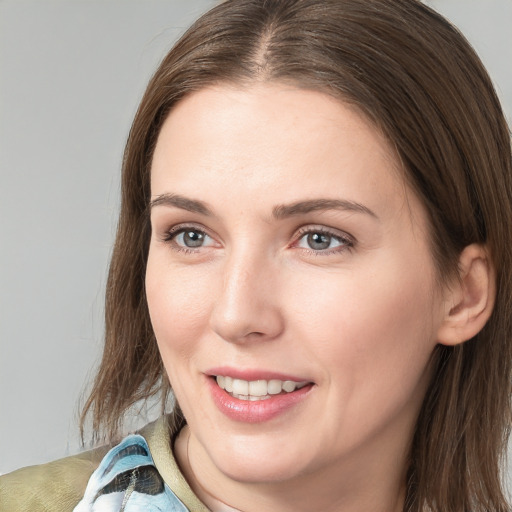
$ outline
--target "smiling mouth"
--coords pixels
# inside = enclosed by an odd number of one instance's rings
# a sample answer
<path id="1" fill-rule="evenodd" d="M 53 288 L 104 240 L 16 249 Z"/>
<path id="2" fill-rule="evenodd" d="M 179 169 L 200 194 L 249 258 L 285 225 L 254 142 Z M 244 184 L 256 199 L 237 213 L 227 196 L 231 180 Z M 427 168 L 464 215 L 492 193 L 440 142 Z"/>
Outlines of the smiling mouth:
<path id="1" fill-rule="evenodd" d="M 215 379 L 219 387 L 224 390 L 232 397 L 240 400 L 255 401 L 267 400 L 277 395 L 288 394 L 300 389 L 311 383 L 306 381 L 299 382 L 288 380 L 280 380 L 276 379 L 248 381 L 227 376 L 217 375 Z"/>

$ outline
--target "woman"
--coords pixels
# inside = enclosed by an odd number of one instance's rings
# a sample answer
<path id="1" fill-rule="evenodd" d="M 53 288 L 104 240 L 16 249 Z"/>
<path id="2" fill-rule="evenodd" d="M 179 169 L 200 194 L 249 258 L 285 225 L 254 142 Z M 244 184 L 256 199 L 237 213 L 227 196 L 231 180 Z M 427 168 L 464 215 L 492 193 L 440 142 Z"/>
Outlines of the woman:
<path id="1" fill-rule="evenodd" d="M 132 127 L 124 159 L 122 208 L 107 290 L 107 332 L 103 360 L 81 420 L 92 414 L 94 434 L 116 445 L 6 476 L 0 495 L 2 507 L 27 510 L 53 506 L 55 510 L 189 510 L 498 511 L 508 510 L 498 475 L 509 428 L 512 273 L 512 168 L 509 132 L 488 76 L 466 40 L 440 16 L 415 0 L 230 0 L 217 6 L 194 24 L 163 61 L 149 85 Z M 178 404 L 169 416 L 116 444 L 125 411 L 138 401 L 159 392 L 165 405 L 171 386 Z"/>

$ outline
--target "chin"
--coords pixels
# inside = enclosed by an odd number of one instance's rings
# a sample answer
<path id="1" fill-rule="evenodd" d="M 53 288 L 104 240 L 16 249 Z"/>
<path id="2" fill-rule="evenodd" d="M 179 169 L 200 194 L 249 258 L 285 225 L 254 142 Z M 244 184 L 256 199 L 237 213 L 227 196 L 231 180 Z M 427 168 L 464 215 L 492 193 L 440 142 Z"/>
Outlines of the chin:
<path id="1" fill-rule="evenodd" d="M 233 480 L 242 483 L 270 483 L 288 481 L 298 476 L 297 468 L 284 465 L 281 460 L 278 466 L 270 460 L 260 460 L 256 462 L 246 461 L 241 461 L 237 460 L 234 464 L 221 464 L 220 470 L 228 477 Z"/>
<path id="2" fill-rule="evenodd" d="M 305 453 L 295 448 L 289 453 L 274 446 L 265 446 L 255 440 L 251 442 L 244 439 L 228 445 L 220 451 L 210 452 L 210 456 L 217 467 L 224 475 L 236 481 L 246 483 L 267 483 L 287 481 L 293 479 L 306 471 L 307 461 L 298 458 Z M 247 443 L 253 445 L 248 449 Z"/>

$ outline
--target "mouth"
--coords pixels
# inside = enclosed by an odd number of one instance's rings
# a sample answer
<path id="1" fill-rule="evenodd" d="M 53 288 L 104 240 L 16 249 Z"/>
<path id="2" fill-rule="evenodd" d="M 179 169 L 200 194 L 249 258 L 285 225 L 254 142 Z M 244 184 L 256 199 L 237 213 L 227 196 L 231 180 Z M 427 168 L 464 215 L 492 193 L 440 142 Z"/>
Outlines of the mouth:
<path id="1" fill-rule="evenodd" d="M 232 397 L 239 400 L 252 401 L 258 401 L 267 400 L 277 395 L 285 395 L 301 389 L 311 383 L 307 381 L 299 381 L 274 379 L 266 380 L 262 379 L 249 381 L 222 375 L 212 376 L 212 377 L 220 388 Z"/>
<path id="2" fill-rule="evenodd" d="M 300 404 L 309 403 L 308 397 L 314 394 L 315 383 L 300 377 L 264 370 L 230 367 L 217 367 L 206 372 L 205 375 L 212 400 L 221 413 L 230 419 L 239 423 L 254 424 L 273 420 L 282 417 L 302 409 Z"/>

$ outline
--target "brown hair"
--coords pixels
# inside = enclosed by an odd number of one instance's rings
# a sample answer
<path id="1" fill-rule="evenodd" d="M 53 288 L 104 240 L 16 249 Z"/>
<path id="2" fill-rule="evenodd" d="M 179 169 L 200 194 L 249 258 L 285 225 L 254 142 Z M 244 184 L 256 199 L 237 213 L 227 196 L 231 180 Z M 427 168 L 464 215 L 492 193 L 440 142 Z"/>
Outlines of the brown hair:
<path id="1" fill-rule="evenodd" d="M 433 355 L 433 376 L 421 410 L 411 448 L 406 511 L 508 511 L 499 474 L 510 425 L 512 308 L 512 162 L 509 131 L 490 79 L 470 45 L 456 29 L 438 14 L 416 0 L 227 0 L 200 18 L 165 57 L 149 84 L 134 121 L 126 148 L 123 165 L 121 213 L 107 287 L 106 304 L 106 337 L 103 357 L 91 394 L 82 412 L 82 429 L 87 413 L 92 413 L 94 433 L 104 430 L 110 439 L 119 431 L 124 413 L 135 403 L 161 392 L 164 403 L 170 390 L 151 327 L 145 296 L 144 281 L 150 234 L 148 211 L 151 158 L 160 127 L 173 106 L 187 94 L 211 84 L 225 82 L 241 84 L 259 81 L 277 81 L 326 92 L 354 105 L 380 127 L 402 159 L 406 180 L 426 206 L 430 219 L 433 255 L 442 280 L 457 272 L 458 255 L 470 243 L 486 244 L 495 267 L 497 279 L 497 298 L 493 314 L 484 329 L 471 340 L 455 347 L 438 346 Z M 175 409 L 175 429 L 184 423 Z"/>

